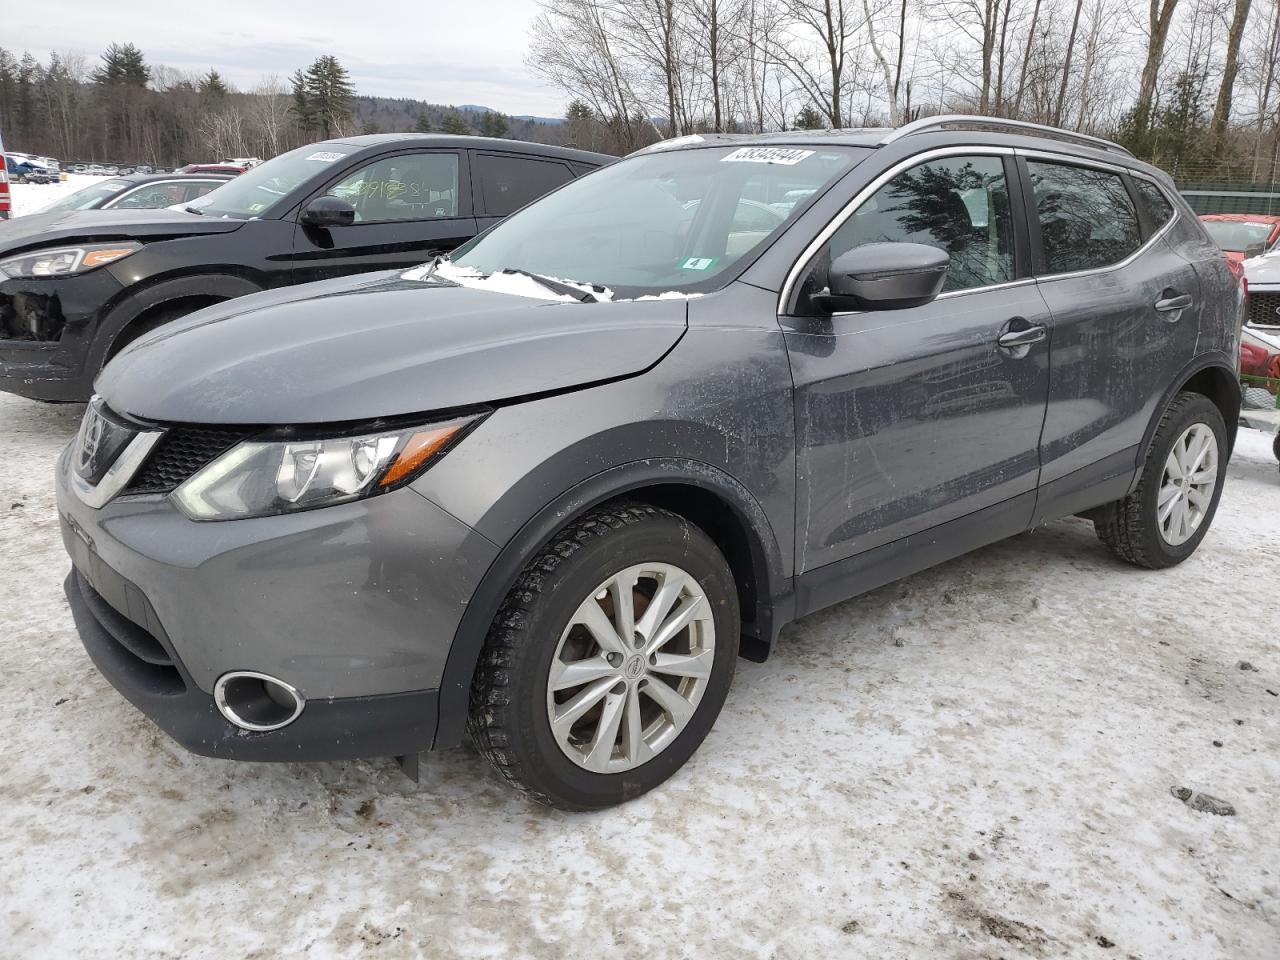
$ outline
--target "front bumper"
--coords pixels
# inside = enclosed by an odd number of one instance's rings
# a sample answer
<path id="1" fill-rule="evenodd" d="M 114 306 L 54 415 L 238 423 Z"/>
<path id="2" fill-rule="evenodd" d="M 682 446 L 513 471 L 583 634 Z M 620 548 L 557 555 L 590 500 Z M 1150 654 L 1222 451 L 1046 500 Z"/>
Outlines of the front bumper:
<path id="1" fill-rule="evenodd" d="M 121 295 L 123 287 L 107 268 L 76 276 L 20 280 L 0 278 L 0 389 L 32 399 L 51 401 L 84 401 L 91 395 L 102 346 L 94 341 L 105 317 Z"/>
<path id="2" fill-rule="evenodd" d="M 275 517 L 208 523 L 193 523 L 161 496 L 122 496 L 98 510 L 86 506 L 69 486 L 68 451 L 58 463 L 57 493 L 63 540 L 74 567 L 66 589 L 82 641 L 99 670 L 128 699 L 183 745 L 199 754 L 261 760 L 330 759 L 406 754 L 431 746 L 437 722 L 437 692 L 456 629 L 476 585 L 497 552 L 493 544 L 409 488 L 349 504 Z M 226 721 L 213 705 L 212 691 L 219 676 L 233 670 L 259 671 L 287 682 L 301 692 L 307 705 L 297 720 L 276 732 L 248 733 Z"/>
<path id="3" fill-rule="evenodd" d="M 280 730 L 250 733 L 231 724 L 217 710 L 212 696 L 197 687 L 161 631 L 153 634 L 109 605 L 83 574 L 74 568 L 63 584 L 78 632 L 90 658 L 108 681 L 128 700 L 182 746 L 198 755 L 235 760 L 299 762 L 410 755 L 431 747 L 437 723 L 438 699 L 436 690 L 397 694 L 309 701 L 297 720 Z M 139 604 L 132 607 L 152 621 L 155 615 L 139 592 L 128 585 Z"/>

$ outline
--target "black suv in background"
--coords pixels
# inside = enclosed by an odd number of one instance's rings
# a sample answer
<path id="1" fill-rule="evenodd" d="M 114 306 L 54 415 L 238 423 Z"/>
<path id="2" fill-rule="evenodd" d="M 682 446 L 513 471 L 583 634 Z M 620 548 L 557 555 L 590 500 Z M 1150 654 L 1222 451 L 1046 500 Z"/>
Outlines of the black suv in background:
<path id="1" fill-rule="evenodd" d="M 139 335 L 207 305 L 265 289 L 367 271 L 411 266 L 450 250 L 537 197 L 614 159 L 605 155 L 524 142 L 444 135 L 388 134 L 333 140 L 301 147 L 254 168 L 182 209 L 51 213 L 24 217 L 0 226 L 0 389 L 35 399 L 61 401 L 88 400 L 94 378 L 107 360 Z"/>

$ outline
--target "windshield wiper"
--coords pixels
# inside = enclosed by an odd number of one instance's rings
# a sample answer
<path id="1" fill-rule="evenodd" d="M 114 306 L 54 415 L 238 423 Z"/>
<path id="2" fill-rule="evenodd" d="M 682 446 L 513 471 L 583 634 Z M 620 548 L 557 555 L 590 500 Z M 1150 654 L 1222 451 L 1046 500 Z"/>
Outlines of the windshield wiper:
<path id="1" fill-rule="evenodd" d="M 186 212 L 197 215 L 204 216 L 203 211 L 199 208 L 192 206 L 186 206 L 182 209 Z"/>
<path id="2" fill-rule="evenodd" d="M 566 283 L 528 271 L 516 268 L 506 268 L 500 272 L 507 274 L 516 274 L 526 276 L 555 293 L 568 296 L 582 303 L 597 303 L 597 299 L 593 294 Z"/>

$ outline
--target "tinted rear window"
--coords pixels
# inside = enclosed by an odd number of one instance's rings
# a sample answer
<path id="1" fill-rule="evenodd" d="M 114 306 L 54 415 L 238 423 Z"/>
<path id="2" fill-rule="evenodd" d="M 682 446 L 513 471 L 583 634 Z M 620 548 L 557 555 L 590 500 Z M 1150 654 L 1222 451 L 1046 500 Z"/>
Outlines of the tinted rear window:
<path id="1" fill-rule="evenodd" d="M 1052 274 L 1098 269 L 1118 263 L 1137 250 L 1142 242 L 1137 211 L 1120 175 L 1106 170 L 1049 162 L 1030 161 L 1028 165 L 1032 180 L 1043 245 L 1046 272 Z"/>
<path id="2" fill-rule="evenodd" d="M 479 185 L 480 203 L 484 216 L 507 216 L 551 190 L 574 178 L 568 166 L 562 162 L 537 159 L 526 157 L 485 154 L 475 154 L 473 160 L 475 181 Z"/>

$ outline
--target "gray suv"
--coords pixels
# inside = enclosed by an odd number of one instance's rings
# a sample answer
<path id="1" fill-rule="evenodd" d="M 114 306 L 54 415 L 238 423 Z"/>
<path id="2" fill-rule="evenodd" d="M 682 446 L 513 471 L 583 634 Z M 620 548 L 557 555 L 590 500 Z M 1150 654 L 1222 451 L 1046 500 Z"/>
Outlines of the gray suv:
<path id="1" fill-rule="evenodd" d="M 66 591 L 87 652 L 118 690 L 190 751 L 261 761 L 396 756 L 412 767 L 421 749 L 455 746 L 466 731 L 503 777 L 537 800 L 572 809 L 602 808 L 646 792 L 677 771 L 704 739 L 728 695 L 737 656 L 762 661 L 786 622 L 1056 517 L 1086 515 L 1117 558 L 1152 569 L 1184 561 L 1205 537 L 1218 503 L 1239 409 L 1236 364 L 1244 291 L 1165 175 L 1103 140 L 1005 121 L 946 117 L 880 131 L 693 137 L 659 144 L 563 187 L 427 266 L 269 291 L 205 309 L 138 340 L 104 369 L 77 438 L 58 463 L 58 501 L 72 568 Z"/>

